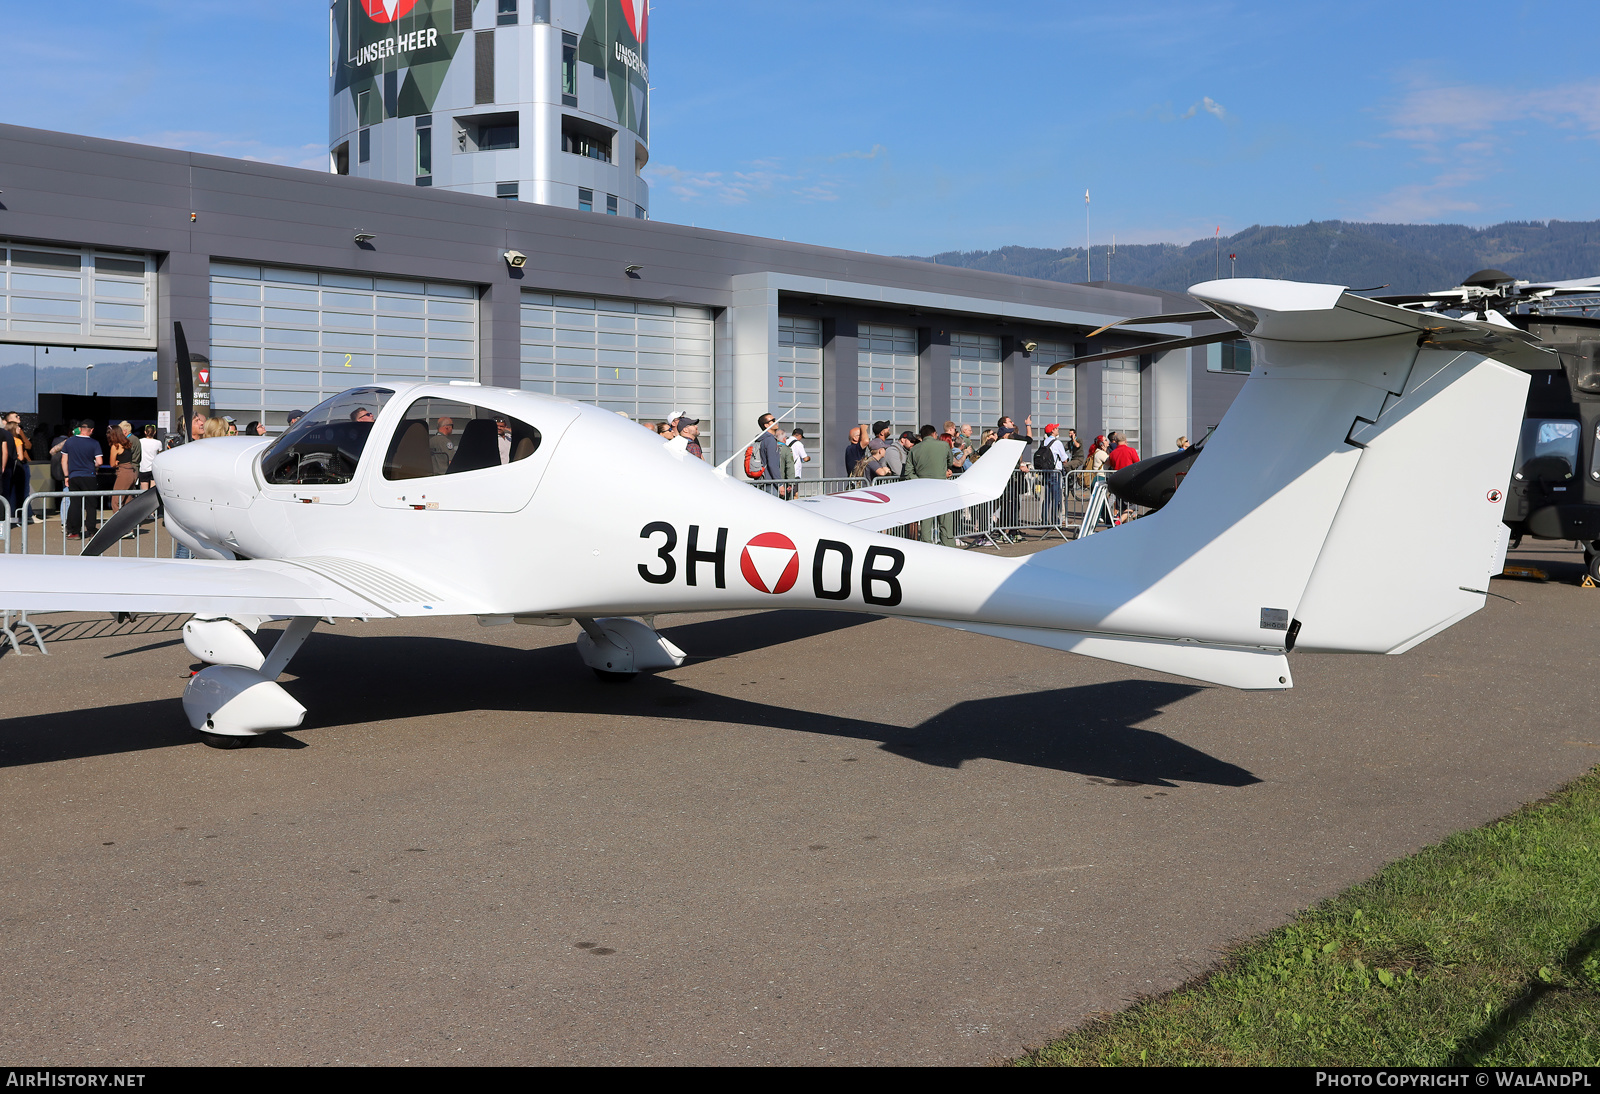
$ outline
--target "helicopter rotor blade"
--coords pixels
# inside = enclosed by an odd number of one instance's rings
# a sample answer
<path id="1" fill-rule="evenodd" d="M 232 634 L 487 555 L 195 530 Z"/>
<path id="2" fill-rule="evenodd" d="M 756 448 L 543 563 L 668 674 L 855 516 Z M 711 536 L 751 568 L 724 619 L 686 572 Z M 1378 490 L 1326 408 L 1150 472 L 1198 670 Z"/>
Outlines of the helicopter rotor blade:
<path id="1" fill-rule="evenodd" d="M 1119 326 L 1159 323 L 1178 323 L 1183 324 L 1211 320 L 1219 318 L 1215 313 L 1209 310 L 1202 310 L 1193 312 L 1171 313 L 1160 315 L 1121 319 L 1105 325 L 1089 333 L 1086 337 L 1092 338 L 1106 331 Z"/>
<path id="2" fill-rule="evenodd" d="M 1211 344 L 1240 338 L 1238 329 L 1230 329 L 1224 332 L 1188 338 L 1157 341 L 1075 358 L 1060 362 L 1046 369 L 1046 374 L 1052 374 L 1062 368 L 1092 362 L 1128 357 Z"/>

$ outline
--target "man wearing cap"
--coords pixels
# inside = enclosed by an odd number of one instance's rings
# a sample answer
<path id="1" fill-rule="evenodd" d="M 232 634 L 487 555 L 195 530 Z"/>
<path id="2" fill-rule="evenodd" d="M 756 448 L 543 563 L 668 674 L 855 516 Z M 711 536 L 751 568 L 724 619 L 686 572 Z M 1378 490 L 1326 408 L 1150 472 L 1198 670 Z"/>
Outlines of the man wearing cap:
<path id="1" fill-rule="evenodd" d="M 802 428 L 797 427 L 793 430 L 788 444 L 794 457 L 795 465 L 795 478 L 803 477 L 803 465 L 809 462 L 810 458 L 805 443 L 805 436 Z"/>
<path id="2" fill-rule="evenodd" d="M 293 428 L 304 416 L 305 412 L 300 410 L 292 410 L 287 414 L 286 429 Z"/>
<path id="3" fill-rule="evenodd" d="M 1051 423 L 1044 427 L 1045 437 L 1040 450 L 1044 459 L 1036 459 L 1036 468 L 1044 472 L 1047 497 L 1042 522 L 1047 525 L 1058 524 L 1061 513 L 1062 489 L 1062 476 L 1068 460 L 1067 451 L 1059 436 L 1059 424 Z"/>
<path id="4" fill-rule="evenodd" d="M 460 443 L 460 438 L 455 435 L 453 418 L 441 415 L 436 421 L 436 432 L 429 440 L 432 471 L 435 476 L 445 475 Z"/>
<path id="5" fill-rule="evenodd" d="M 676 430 L 675 434 L 664 444 L 669 451 L 683 452 L 703 460 L 703 452 L 698 442 L 699 420 L 682 413 L 668 422 Z"/>
<path id="6" fill-rule="evenodd" d="M 888 457 L 888 452 L 894 447 L 882 438 L 874 437 L 867 443 L 868 457 L 865 467 L 865 474 L 868 482 L 885 481 L 898 477 L 894 472 Z"/>

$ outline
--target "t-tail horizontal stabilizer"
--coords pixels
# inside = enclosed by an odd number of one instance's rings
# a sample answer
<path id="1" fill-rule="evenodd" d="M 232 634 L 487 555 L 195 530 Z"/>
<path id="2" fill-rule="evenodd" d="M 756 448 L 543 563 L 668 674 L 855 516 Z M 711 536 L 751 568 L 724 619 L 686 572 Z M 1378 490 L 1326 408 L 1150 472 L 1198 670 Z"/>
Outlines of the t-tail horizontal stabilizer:
<path id="1" fill-rule="evenodd" d="M 1240 279 L 1197 285 L 1191 293 L 1237 323 L 1251 339 L 1255 369 L 1173 499 L 1160 511 L 1114 530 L 1027 557 L 990 596 L 976 625 L 928 620 L 1238 687 L 1287 687 L 1282 655 L 1288 649 L 1398 653 L 1478 609 L 1504 552 L 1501 491 L 1513 459 L 1527 376 L 1477 353 L 1431 347 L 1408 313 L 1406 323 L 1337 287 Z"/>

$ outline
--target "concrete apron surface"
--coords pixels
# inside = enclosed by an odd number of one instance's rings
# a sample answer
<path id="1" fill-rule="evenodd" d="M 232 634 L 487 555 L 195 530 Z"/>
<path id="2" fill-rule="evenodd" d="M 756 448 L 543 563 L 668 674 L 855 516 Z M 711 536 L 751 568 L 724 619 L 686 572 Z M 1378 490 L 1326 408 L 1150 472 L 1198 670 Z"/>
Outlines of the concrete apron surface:
<path id="1" fill-rule="evenodd" d="M 1580 555 L 1527 549 L 1513 558 L 1551 560 L 1552 584 L 1496 579 L 1487 609 L 1403 657 L 1294 656 L 1295 691 L 1253 695 L 916 624 L 840 614 L 780 612 L 661 620 L 691 663 L 623 687 L 599 683 L 578 663 L 568 630 L 444 621 L 322 626 L 299 653 L 285 684 L 310 710 L 305 727 L 268 746 L 225 752 L 199 745 L 184 723 L 179 697 L 190 663 L 173 616 L 114 625 L 103 616 L 60 616 L 49 656 L 0 656 L 1 1046 L 12 1064 L 355 1063 L 985 1063 L 1016 1054 L 1079 1022 L 1203 971 L 1230 943 L 1265 931 L 1401 856 L 1540 797 L 1600 761 L 1600 682 L 1593 670 L 1600 591 L 1578 589 Z"/>

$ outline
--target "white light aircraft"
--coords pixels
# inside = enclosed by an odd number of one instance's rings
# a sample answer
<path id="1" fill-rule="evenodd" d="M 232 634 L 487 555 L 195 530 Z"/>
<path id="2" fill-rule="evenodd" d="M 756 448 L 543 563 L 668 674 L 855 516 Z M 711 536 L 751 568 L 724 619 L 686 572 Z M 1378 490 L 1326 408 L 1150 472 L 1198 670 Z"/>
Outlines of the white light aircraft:
<path id="1" fill-rule="evenodd" d="M 319 619 L 475 616 L 484 624 L 578 625 L 580 660 L 608 680 L 681 665 L 686 655 L 652 627 L 658 613 L 777 608 L 862 611 L 985 634 L 1248 690 L 1290 687 L 1289 650 L 1401 653 L 1480 608 L 1506 549 L 1501 493 L 1514 454 L 1528 376 L 1494 359 L 1545 352 L 1502 327 L 1408 311 L 1324 285 L 1238 278 L 1195 285 L 1192 295 L 1252 341 L 1254 370 L 1170 505 L 1143 519 L 1021 558 L 995 557 L 887 537 L 881 530 L 997 498 L 1018 461 L 1020 442 L 1003 442 L 955 481 L 907 481 L 797 502 L 783 501 L 664 445 L 636 424 L 596 408 L 539 394 L 472 385 L 396 384 L 352 389 L 324 402 L 276 441 L 225 437 L 181 446 L 158 456 L 154 473 L 168 528 L 198 559 L 12 556 L 0 557 L 0 605 L 13 609 L 193 613 L 184 641 L 208 666 L 188 682 L 183 705 L 192 726 L 218 747 L 301 724 L 305 711 L 276 681 Z M 117 514 L 84 553 L 101 552 L 154 510 L 154 493 Z M 270 618 L 289 622 L 265 656 L 248 634 Z M 438 433 L 441 416 L 454 419 L 454 447 Z M 188 404 L 187 350 L 180 345 L 180 378 Z M 1164 343 L 1168 350 L 1219 339 L 1211 336 Z"/>

